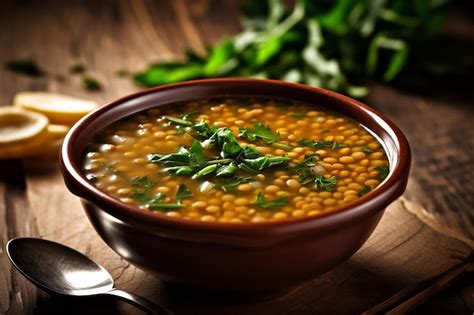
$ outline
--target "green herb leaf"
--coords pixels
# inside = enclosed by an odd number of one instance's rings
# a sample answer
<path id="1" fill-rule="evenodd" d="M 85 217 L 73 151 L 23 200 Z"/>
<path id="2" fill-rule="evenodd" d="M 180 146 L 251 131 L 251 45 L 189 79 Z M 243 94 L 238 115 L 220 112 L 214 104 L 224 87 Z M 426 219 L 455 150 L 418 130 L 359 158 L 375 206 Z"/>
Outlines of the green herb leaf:
<path id="1" fill-rule="evenodd" d="M 333 176 L 328 178 L 323 177 L 322 175 L 317 175 L 314 181 L 315 183 L 315 188 L 318 189 L 329 191 L 335 190 L 334 189 L 337 183 L 337 177 Z"/>
<path id="2" fill-rule="evenodd" d="M 299 145 L 307 147 L 312 147 L 314 142 L 314 141 L 311 140 L 306 138 L 304 138 L 298 141 L 298 143 Z"/>
<path id="3" fill-rule="evenodd" d="M 256 141 L 254 140 L 260 139 L 268 143 L 274 142 L 279 140 L 280 138 L 279 134 L 272 131 L 270 127 L 263 124 L 259 122 L 257 122 L 253 124 L 255 128 L 242 128 L 241 127 L 239 136 L 245 138 L 246 138 L 251 141 Z"/>
<path id="4" fill-rule="evenodd" d="M 245 158 L 250 159 L 254 159 L 260 157 L 260 153 L 253 147 L 249 146 L 247 146 L 243 148 L 242 156 Z"/>
<path id="5" fill-rule="evenodd" d="M 168 116 L 163 116 L 163 119 L 165 119 L 171 122 L 172 123 L 180 125 L 188 126 L 192 126 L 194 124 L 191 121 L 177 118 L 176 117 Z"/>
<path id="6" fill-rule="evenodd" d="M 218 169 L 216 173 L 216 176 L 229 176 L 233 174 L 237 171 L 238 167 L 237 166 L 234 162 L 232 162 L 227 165 L 225 165 Z"/>
<path id="7" fill-rule="evenodd" d="M 281 51 L 284 42 L 283 41 L 283 37 L 282 36 L 275 36 L 270 38 L 262 44 L 261 43 L 257 49 L 257 53 L 255 59 L 255 65 L 257 66 L 261 66 L 265 64 L 272 58 Z"/>
<path id="8" fill-rule="evenodd" d="M 375 151 L 370 147 L 368 146 L 364 146 L 360 148 L 364 151 L 363 152 L 367 153 L 371 153 Z"/>
<path id="9" fill-rule="evenodd" d="M 312 175 L 312 172 L 310 168 L 316 165 L 320 157 L 316 154 L 307 154 L 304 159 L 303 162 L 296 164 L 291 170 L 296 173 L 302 173 L 308 172 Z"/>
<path id="10" fill-rule="evenodd" d="M 6 69 L 10 70 L 11 71 L 30 76 L 34 76 L 37 77 L 43 75 L 43 71 L 40 69 L 35 60 L 31 59 L 17 59 L 19 60 L 14 60 L 8 61 L 4 64 Z"/>
<path id="11" fill-rule="evenodd" d="M 148 189 L 153 187 L 157 184 L 155 182 L 148 178 L 150 177 L 146 176 L 143 176 L 141 177 L 134 177 L 132 180 L 131 186 L 134 187 L 136 187 Z"/>
<path id="12" fill-rule="evenodd" d="M 200 142 L 198 141 L 194 141 L 189 151 L 190 153 L 189 158 L 190 166 L 193 167 L 200 167 L 206 164 L 207 160 L 205 155 L 204 154 L 202 146 Z"/>
<path id="13" fill-rule="evenodd" d="M 263 193 L 259 192 L 256 198 L 255 205 L 266 209 L 270 209 L 285 206 L 287 203 L 287 199 L 282 197 L 276 199 L 271 201 L 265 201 L 265 197 Z"/>
<path id="14" fill-rule="evenodd" d="M 78 63 L 70 66 L 69 71 L 70 73 L 75 74 L 83 73 L 86 69 L 85 65 L 80 63 Z"/>
<path id="15" fill-rule="evenodd" d="M 176 202 L 176 203 L 180 204 L 182 200 L 183 199 L 187 198 L 192 197 L 193 194 L 187 186 L 183 184 L 180 184 L 175 198 Z"/>
<path id="16" fill-rule="evenodd" d="M 229 192 L 236 193 L 239 191 L 235 188 L 240 184 L 247 183 L 253 180 L 253 177 L 231 177 L 227 178 L 222 178 L 214 182 L 215 186 L 219 188 L 226 192 Z"/>
<path id="17" fill-rule="evenodd" d="M 84 88 L 90 91 L 98 91 L 102 89 L 102 85 L 98 80 L 94 78 L 89 76 L 86 76 L 82 78 L 82 83 Z"/>
<path id="18" fill-rule="evenodd" d="M 162 170 L 170 175 L 175 176 L 188 176 L 192 175 L 195 171 L 195 169 L 189 166 L 172 166 L 174 167 L 169 167 Z"/>
<path id="19" fill-rule="evenodd" d="M 305 117 L 307 115 L 303 112 L 296 112 L 292 113 L 291 117 L 295 118 L 299 118 L 297 119 Z"/>
<path id="20" fill-rule="evenodd" d="M 271 143 L 271 146 L 287 151 L 289 151 L 293 149 L 293 147 L 291 145 L 279 142 L 273 142 L 275 143 Z"/>
<path id="21" fill-rule="evenodd" d="M 359 189 L 358 194 L 358 196 L 362 196 L 370 192 L 373 188 L 369 186 L 363 186 Z"/>
<path id="22" fill-rule="evenodd" d="M 205 167 L 200 170 L 192 176 L 192 179 L 196 179 L 210 174 L 214 172 L 218 167 L 218 164 L 213 164 Z"/>
<path id="23" fill-rule="evenodd" d="M 165 197 L 162 193 L 155 194 L 157 195 L 152 195 L 148 189 L 147 190 L 139 189 L 135 189 L 132 193 L 131 198 L 139 204 L 142 205 L 147 205 L 151 203 L 158 203 L 163 201 Z"/>
<path id="24" fill-rule="evenodd" d="M 298 144 L 302 146 L 318 148 L 329 148 L 334 149 L 346 147 L 348 145 L 341 143 L 339 143 L 335 141 L 329 141 L 325 140 L 317 141 L 313 141 L 305 138 L 299 141 L 298 140 Z"/>
<path id="25" fill-rule="evenodd" d="M 250 169 L 256 172 L 264 169 L 269 166 L 269 157 L 267 156 L 263 156 L 265 157 L 261 157 L 254 159 L 244 159 L 243 161 L 244 165 L 248 167 Z"/>
<path id="26" fill-rule="evenodd" d="M 216 76 L 222 73 L 230 70 L 229 67 L 234 67 L 238 65 L 236 64 L 229 65 L 229 62 L 234 54 L 234 50 L 233 43 L 231 39 L 225 39 L 219 43 L 212 51 L 204 67 L 204 72 L 207 76 L 211 77 Z"/>
<path id="27" fill-rule="evenodd" d="M 207 140 L 208 141 L 210 145 L 214 145 L 217 140 L 216 134 L 218 129 L 214 126 L 209 126 L 206 122 L 202 121 L 197 123 L 192 126 L 192 129 L 196 131 L 196 132 L 197 133 L 193 134 L 193 137 L 201 141 Z"/>
<path id="28" fill-rule="evenodd" d="M 155 202 L 153 203 L 148 204 L 148 208 L 153 211 L 168 212 L 173 211 L 177 209 L 185 207 L 183 206 L 185 205 L 177 204 L 163 203 Z"/>
<path id="29" fill-rule="evenodd" d="M 220 145 L 222 149 L 221 156 L 224 158 L 233 157 L 239 154 L 239 153 L 242 149 L 241 147 L 230 130 L 226 128 L 220 128 L 217 132 L 217 141 L 219 145 Z"/>
<path id="30" fill-rule="evenodd" d="M 379 177 L 382 181 L 383 180 L 388 176 L 389 172 L 389 166 L 385 165 L 383 166 L 377 166 L 373 168 L 378 172 L 379 172 Z"/>
<path id="31" fill-rule="evenodd" d="M 443 22 L 448 1 L 441 0 L 437 1 L 420 0 L 408 1 L 357 1 L 353 0 L 319 1 L 298 0 L 293 1 L 269 0 L 267 1 L 244 1 L 243 7 L 242 32 L 232 38 L 225 38 L 209 49 L 207 57 L 188 50 L 184 52 L 187 59 L 183 62 L 163 62 L 150 65 L 146 70 L 133 76 L 136 83 L 143 86 L 152 86 L 199 78 L 207 78 L 220 76 L 235 77 L 263 77 L 272 79 L 287 80 L 339 91 L 354 97 L 365 97 L 369 90 L 365 87 L 352 85 L 351 81 L 365 81 L 373 76 L 389 82 L 399 76 L 407 65 L 410 57 L 418 55 L 414 48 L 426 46 L 427 39 L 431 39 Z M 295 3 L 292 7 L 285 3 Z M 422 51 L 419 55 L 426 55 Z"/>
<path id="32" fill-rule="evenodd" d="M 135 82 L 141 86 L 150 87 L 158 85 L 172 83 L 201 77 L 204 73 L 203 65 L 195 62 L 185 63 L 172 63 L 166 62 L 159 64 L 151 65 L 148 69 L 143 72 L 136 74 L 134 77 Z"/>
<path id="33" fill-rule="evenodd" d="M 292 159 L 288 158 L 290 157 L 268 156 L 265 156 L 254 159 L 244 159 L 242 160 L 244 165 L 251 170 L 255 171 L 256 172 L 260 171 L 268 167 L 270 167 L 282 164 L 287 162 Z"/>
<path id="34" fill-rule="evenodd" d="M 183 148 L 184 149 L 180 152 L 172 154 L 150 154 L 147 156 L 149 161 L 152 163 L 162 164 L 166 165 L 177 166 L 189 166 L 190 162 L 189 155 L 190 155 L 188 151 L 187 150 Z"/>

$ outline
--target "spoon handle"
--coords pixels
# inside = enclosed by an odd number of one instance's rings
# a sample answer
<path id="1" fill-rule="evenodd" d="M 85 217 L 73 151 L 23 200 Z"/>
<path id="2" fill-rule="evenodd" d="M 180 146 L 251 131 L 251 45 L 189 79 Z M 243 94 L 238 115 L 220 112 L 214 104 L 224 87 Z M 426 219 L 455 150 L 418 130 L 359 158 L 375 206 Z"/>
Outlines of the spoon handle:
<path id="1" fill-rule="evenodd" d="M 153 303 L 146 299 L 136 295 L 120 290 L 114 288 L 110 291 L 103 293 L 105 295 L 109 295 L 117 297 L 122 300 L 143 310 L 151 314 L 160 315 L 167 315 L 172 314 L 162 307 Z"/>

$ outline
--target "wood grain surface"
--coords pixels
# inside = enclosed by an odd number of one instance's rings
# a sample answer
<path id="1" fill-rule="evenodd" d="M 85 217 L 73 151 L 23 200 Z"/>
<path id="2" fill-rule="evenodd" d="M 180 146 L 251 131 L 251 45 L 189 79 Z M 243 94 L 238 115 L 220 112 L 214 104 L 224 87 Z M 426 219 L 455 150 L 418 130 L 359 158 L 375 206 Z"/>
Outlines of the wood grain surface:
<path id="1" fill-rule="evenodd" d="M 0 67 L 0 105 L 8 105 L 16 92 L 26 90 L 59 92 L 94 100 L 102 104 L 139 89 L 128 79 L 116 76 L 116 70 L 139 71 L 155 60 L 168 60 L 181 56 L 184 48 L 192 48 L 202 52 L 205 44 L 217 42 L 224 35 L 234 34 L 239 31 L 238 1 L 197 0 L 149 1 L 140 0 L 106 1 L 74 1 L 2 1 L 0 8 L 0 64 L 13 59 L 33 57 L 48 74 L 43 77 L 33 78 L 9 72 Z M 405 197 L 418 203 L 443 222 L 470 237 L 474 238 L 474 196 L 473 163 L 474 133 L 471 121 L 474 113 L 472 103 L 473 98 L 438 90 L 422 95 L 388 86 L 374 84 L 368 102 L 397 123 L 409 138 L 414 158 L 409 186 Z M 85 218 L 78 199 L 66 191 L 59 173 L 56 168 L 39 172 L 30 160 L 26 166 L 29 170 L 25 171 L 21 160 L 0 161 L 0 314 L 23 314 L 35 309 L 37 313 L 63 312 L 64 308 L 72 306 L 80 313 L 82 304 L 68 299 L 47 296 L 35 289 L 13 270 L 4 253 L 5 244 L 11 237 L 31 235 L 52 239 L 83 250 L 87 254 L 98 256 L 101 251 L 110 251 L 91 230 L 91 226 Z M 450 304 L 473 302 L 472 285 L 469 279 L 444 292 L 422 310 L 439 310 L 439 303 Z M 87 65 L 87 73 L 99 80 L 105 88 L 99 92 L 89 92 L 81 87 L 80 75 L 69 75 L 69 67 L 79 62 Z M 128 283 L 131 290 L 147 284 L 134 280 L 133 274 L 123 272 L 127 267 L 117 255 L 107 255 L 116 259 L 118 263 L 99 261 L 109 266 L 120 266 L 121 270 L 109 270 L 118 276 L 118 283 Z M 115 309 L 124 307 L 111 300 L 101 304 L 100 308 L 110 313 Z M 467 37 L 472 40 L 472 33 L 468 32 Z"/>

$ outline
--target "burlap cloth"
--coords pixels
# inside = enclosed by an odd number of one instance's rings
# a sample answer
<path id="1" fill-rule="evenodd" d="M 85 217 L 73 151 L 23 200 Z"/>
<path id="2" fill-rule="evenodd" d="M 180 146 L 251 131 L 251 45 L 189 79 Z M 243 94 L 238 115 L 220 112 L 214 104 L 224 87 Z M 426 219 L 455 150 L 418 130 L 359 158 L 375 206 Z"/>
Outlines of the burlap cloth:
<path id="1" fill-rule="evenodd" d="M 141 271 L 127 263 L 100 243 L 90 248 L 88 254 L 99 259 L 114 275 L 117 287 L 143 296 L 164 306 L 176 314 L 265 314 L 360 314 L 386 300 L 401 290 L 444 272 L 466 260 L 473 251 L 474 242 L 440 224 L 427 212 L 415 204 L 401 198 L 389 206 L 375 232 L 361 249 L 347 261 L 333 270 L 300 286 L 290 293 L 277 299 L 261 303 L 231 305 L 215 299 L 203 299 L 194 293 L 180 290 L 174 291 L 157 279 Z M 55 308 L 61 315 L 65 310 L 69 315 L 74 309 L 77 314 L 143 314 L 134 308 L 111 299 L 107 300 L 101 298 L 94 301 L 87 301 L 55 299 L 40 304 L 38 312 L 50 314 Z M 91 238 L 96 239 L 95 233 L 91 230 Z M 261 272 L 265 272 L 264 265 Z M 452 310 L 448 304 L 447 309 Z"/>
<path id="2" fill-rule="evenodd" d="M 402 289 L 439 274 L 462 262 L 473 252 L 474 242 L 460 234 L 443 226 L 421 207 L 401 197 L 387 209 L 378 227 L 364 246 L 350 259 L 332 271 L 309 282 L 302 285 L 291 293 L 276 300 L 262 303 L 241 305 L 220 305 L 197 301 L 190 296 L 170 297 L 163 288 L 149 290 L 143 284 L 137 291 L 149 296 L 179 314 L 351 314 L 358 314 L 369 309 L 390 297 Z"/>

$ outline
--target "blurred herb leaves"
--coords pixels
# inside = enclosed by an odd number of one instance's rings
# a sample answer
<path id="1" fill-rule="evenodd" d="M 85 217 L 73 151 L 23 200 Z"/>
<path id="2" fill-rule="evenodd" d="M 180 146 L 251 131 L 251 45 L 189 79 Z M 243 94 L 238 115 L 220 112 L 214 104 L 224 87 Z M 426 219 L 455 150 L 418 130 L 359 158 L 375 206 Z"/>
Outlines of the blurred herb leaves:
<path id="1" fill-rule="evenodd" d="M 186 52 L 186 60 L 173 62 L 161 62 L 150 65 L 146 70 L 135 75 L 134 79 L 139 85 L 147 87 L 200 78 L 227 77 L 245 77 L 279 79 L 292 82 L 297 82 L 338 91 L 360 99 L 368 94 L 368 89 L 360 84 L 371 78 L 391 81 L 397 77 L 406 64 L 415 45 L 434 36 L 445 19 L 444 10 L 447 0 L 307 0 L 297 0 L 293 6 L 286 6 L 282 0 L 254 1 L 249 0 L 242 3 L 242 21 L 243 31 L 232 38 L 226 37 L 213 47 L 208 48 L 207 56 L 201 56 L 191 51 Z"/>

